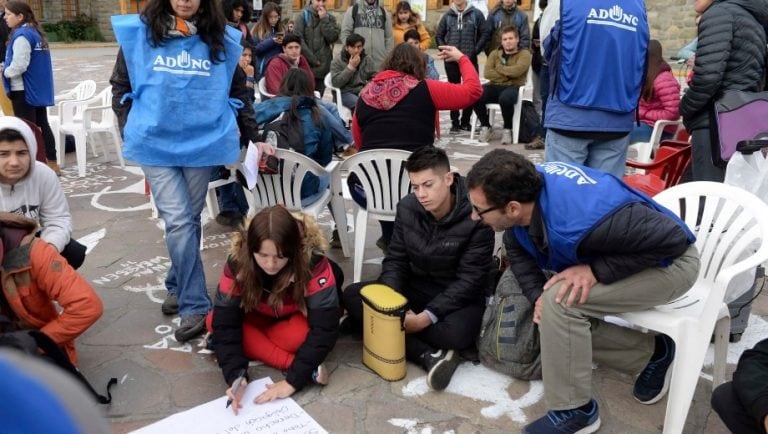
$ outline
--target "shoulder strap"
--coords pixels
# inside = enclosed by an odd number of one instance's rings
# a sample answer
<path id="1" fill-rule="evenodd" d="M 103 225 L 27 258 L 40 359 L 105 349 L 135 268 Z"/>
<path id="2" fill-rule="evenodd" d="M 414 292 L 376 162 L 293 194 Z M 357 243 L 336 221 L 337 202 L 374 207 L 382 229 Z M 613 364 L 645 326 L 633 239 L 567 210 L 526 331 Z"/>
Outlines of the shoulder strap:
<path id="1" fill-rule="evenodd" d="M 305 8 L 303 11 L 304 26 L 308 25 L 309 21 L 308 11 Z"/>

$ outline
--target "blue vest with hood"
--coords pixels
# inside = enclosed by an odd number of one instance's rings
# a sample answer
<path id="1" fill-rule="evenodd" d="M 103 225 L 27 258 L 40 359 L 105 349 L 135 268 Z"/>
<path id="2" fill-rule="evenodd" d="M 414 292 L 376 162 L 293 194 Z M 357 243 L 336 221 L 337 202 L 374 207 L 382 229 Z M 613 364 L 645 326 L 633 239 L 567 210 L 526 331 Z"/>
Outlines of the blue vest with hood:
<path id="1" fill-rule="evenodd" d="M 54 105 L 54 90 L 51 57 L 49 48 L 38 31 L 29 24 L 25 24 L 13 31 L 11 38 L 7 45 L 5 65 L 9 66 L 12 62 L 13 56 L 13 44 L 16 39 L 23 37 L 29 42 L 31 48 L 30 61 L 26 71 L 22 75 L 26 102 L 33 107 L 45 107 Z M 10 80 L 3 75 L 3 80 L 6 94 L 10 94 L 11 90 Z"/>
<path id="2" fill-rule="evenodd" d="M 644 2 L 640 0 L 616 0 L 613 5 L 603 0 L 562 0 L 559 18 L 545 42 L 547 59 L 551 73 L 545 127 L 571 131 L 627 132 L 634 128 L 635 112 L 644 79 L 649 32 Z"/>
<path id="3" fill-rule="evenodd" d="M 112 22 L 116 37 L 123 52 L 130 80 L 132 92 L 125 95 L 123 99 L 132 98 L 132 105 L 125 124 L 123 152 L 124 157 L 142 164 L 155 166 L 198 167 L 232 164 L 239 158 L 240 147 L 236 119 L 236 110 L 242 106 L 242 102 L 229 96 L 232 80 L 242 49 L 239 43 L 241 33 L 227 25 L 224 41 L 226 58 L 216 64 L 210 58 L 209 48 L 198 35 L 165 38 L 160 46 L 152 47 L 149 31 L 138 15 L 112 16 Z"/>
<path id="4" fill-rule="evenodd" d="M 631 203 L 642 203 L 676 221 L 686 232 L 689 244 L 695 243 L 695 237 L 684 222 L 672 212 L 638 191 L 630 188 L 620 180 L 611 174 L 570 163 L 556 162 L 549 162 L 537 166 L 537 171 L 543 176 L 544 184 L 538 199 L 538 203 L 545 228 L 548 246 L 546 254 L 539 251 L 529 237 L 527 227 L 516 226 L 512 229 L 518 241 L 531 255 L 542 269 L 559 272 L 571 266 L 590 262 L 590 258 L 579 257 L 577 252 L 581 241 L 596 227 L 616 211 Z M 669 258 L 658 265 L 668 266 L 674 258 Z"/>

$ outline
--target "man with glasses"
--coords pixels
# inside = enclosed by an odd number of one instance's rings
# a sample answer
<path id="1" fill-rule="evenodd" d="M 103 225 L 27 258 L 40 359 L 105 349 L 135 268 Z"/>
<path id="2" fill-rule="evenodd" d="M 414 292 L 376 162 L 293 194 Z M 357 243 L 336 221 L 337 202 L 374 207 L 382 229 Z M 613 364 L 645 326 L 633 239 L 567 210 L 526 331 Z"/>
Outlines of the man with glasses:
<path id="1" fill-rule="evenodd" d="M 525 427 L 524 433 L 592 433 L 600 427 L 598 406 L 591 389 L 592 361 L 635 375 L 640 372 L 633 390 L 634 398 L 644 404 L 656 403 L 666 394 L 669 381 L 669 369 L 675 354 L 674 342 L 667 336 L 646 334 L 602 321 L 606 315 L 646 309 L 678 298 L 690 289 L 698 275 L 699 259 L 694 236 L 682 221 L 670 211 L 647 197 L 636 192 L 610 174 L 569 163 L 550 162 L 535 166 L 523 156 L 510 151 L 495 150 L 482 157 L 467 174 L 467 182 L 474 218 L 499 231 L 503 231 L 508 262 L 524 293 L 534 307 L 534 322 L 539 325 L 544 393 L 550 410 L 548 414 Z M 555 274 L 547 280 L 544 269 Z"/>
<path id="2" fill-rule="evenodd" d="M 404 319 L 407 359 L 421 366 L 428 372 L 427 383 L 433 390 L 442 390 L 447 387 L 460 360 L 457 352 L 473 345 L 480 329 L 494 242 L 493 232 L 484 225 L 471 219 L 472 210 L 463 180 L 458 173 L 451 172 L 448 157 L 442 149 L 430 146 L 419 149 L 410 155 L 405 165 L 413 191 L 399 202 L 394 227 L 394 231 L 378 282 L 390 286 L 408 299 L 409 310 Z M 342 329 L 361 329 L 362 313 L 361 289 L 370 282 L 358 282 L 347 287 L 342 298 L 349 315 Z"/>

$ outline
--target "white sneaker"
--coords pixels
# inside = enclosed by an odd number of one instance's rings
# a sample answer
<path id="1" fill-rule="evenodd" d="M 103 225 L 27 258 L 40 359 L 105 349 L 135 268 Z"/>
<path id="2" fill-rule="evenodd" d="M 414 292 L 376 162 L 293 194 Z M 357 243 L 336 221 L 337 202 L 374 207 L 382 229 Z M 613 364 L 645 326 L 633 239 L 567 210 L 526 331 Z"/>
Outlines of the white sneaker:
<path id="1" fill-rule="evenodd" d="M 478 137 L 479 142 L 488 142 L 490 138 L 492 130 L 490 127 L 488 127 L 483 126 L 480 130 Z"/>
<path id="2" fill-rule="evenodd" d="M 505 129 L 502 131 L 501 138 L 501 144 L 504 145 L 512 144 L 512 133 L 511 129 Z"/>

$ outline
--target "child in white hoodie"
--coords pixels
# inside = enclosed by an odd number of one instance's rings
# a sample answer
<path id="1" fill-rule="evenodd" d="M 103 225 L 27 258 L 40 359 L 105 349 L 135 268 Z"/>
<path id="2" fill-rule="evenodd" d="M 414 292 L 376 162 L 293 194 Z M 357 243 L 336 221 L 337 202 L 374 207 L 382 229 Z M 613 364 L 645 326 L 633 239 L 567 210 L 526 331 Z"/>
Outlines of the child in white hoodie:
<path id="1" fill-rule="evenodd" d="M 10 212 L 22 215 L 37 221 L 40 227 L 39 237 L 57 249 L 73 268 L 78 268 L 84 261 L 86 247 L 71 238 L 72 220 L 67 201 L 57 176 L 46 164 L 35 160 L 38 144 L 32 130 L 24 120 L 10 116 L 0 117 L 0 211 Z"/>

